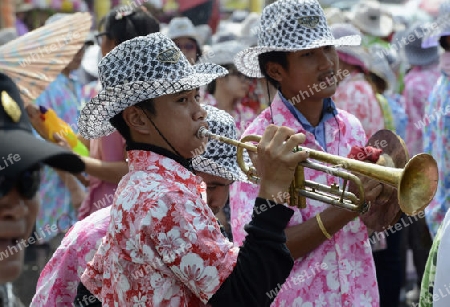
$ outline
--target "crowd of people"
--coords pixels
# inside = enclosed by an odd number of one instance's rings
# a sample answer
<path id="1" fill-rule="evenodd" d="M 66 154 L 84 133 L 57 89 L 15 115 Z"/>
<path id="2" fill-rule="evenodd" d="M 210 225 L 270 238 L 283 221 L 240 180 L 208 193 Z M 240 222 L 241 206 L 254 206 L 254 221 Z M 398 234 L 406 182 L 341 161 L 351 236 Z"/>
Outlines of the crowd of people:
<path id="1" fill-rule="evenodd" d="M 20 240 L 41 246 L 56 241 L 58 247 L 42 271 L 30 306 L 347 306 L 399 307 L 402 300 L 422 306 L 448 306 L 450 281 L 446 273 L 450 234 L 447 199 L 449 188 L 447 138 L 449 112 L 447 108 L 450 67 L 450 1 L 443 1 L 437 18 L 430 23 L 396 20 L 377 0 L 359 1 L 349 12 L 323 9 L 317 0 L 269 0 L 261 14 L 237 12 L 211 29 L 206 16 L 202 24 L 185 14 L 163 23 L 142 6 L 114 8 L 100 20 L 69 64 L 33 103 L 53 111 L 76 131 L 79 140 L 89 151 L 89 156 L 76 155 L 62 136 L 53 145 L 34 129 L 15 82 L 0 71 L 0 156 L 6 164 L 0 166 L 0 306 L 22 306 L 10 285 L 21 274 L 24 254 Z M 438 164 L 438 187 L 433 199 L 414 222 L 400 224 L 407 216 L 399 215 L 399 231 L 375 231 L 366 226 L 363 216 L 390 187 L 372 178 L 360 176 L 366 199 L 360 211 L 349 211 L 307 197 L 305 207 L 294 207 L 288 192 L 298 164 L 309 159 L 309 150 L 293 150 L 300 145 L 308 149 L 350 158 L 356 149 L 365 152 L 368 140 L 383 128 L 401 136 L 409 158 L 421 153 L 431 154 Z M 259 180 L 253 180 L 238 166 L 236 146 L 209 138 L 202 131 L 236 140 L 251 135 L 261 136 L 256 153 L 245 153 L 245 160 L 254 164 Z M 343 184 L 336 176 L 310 168 L 304 168 L 304 179 L 329 186 Z M 407 251 L 411 249 L 416 276 L 414 287 L 401 298 L 406 286 Z M 18 35 L 0 31 L 1 45 Z M 47 25 L 67 16 L 58 13 L 47 20 Z"/>

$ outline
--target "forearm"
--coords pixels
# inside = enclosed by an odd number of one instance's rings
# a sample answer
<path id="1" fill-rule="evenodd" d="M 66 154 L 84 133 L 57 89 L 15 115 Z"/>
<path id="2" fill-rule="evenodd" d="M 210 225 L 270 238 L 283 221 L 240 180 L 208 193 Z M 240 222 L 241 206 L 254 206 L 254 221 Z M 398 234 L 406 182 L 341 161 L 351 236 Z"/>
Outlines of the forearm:
<path id="1" fill-rule="evenodd" d="M 85 172 L 90 175 L 94 177 L 98 178 L 103 181 L 115 184 L 118 184 L 122 178 L 128 171 L 128 165 L 125 161 L 111 162 L 107 162 L 96 159 L 89 157 L 82 157 L 83 161 L 85 162 L 86 166 Z"/>
<path id="2" fill-rule="evenodd" d="M 82 142 L 86 147 L 89 151 L 90 149 L 90 140 L 84 138 L 79 134 L 77 134 L 77 136 L 78 140 Z"/>
<path id="3" fill-rule="evenodd" d="M 293 211 L 283 206 L 258 198 L 255 202 L 255 208 L 251 222 L 245 227 L 248 234 L 239 252 L 236 264 L 232 272 L 217 291 L 208 302 L 212 307 L 223 306 L 259 306 L 257 307 L 269 306 L 276 296 L 275 292 L 277 292 L 288 276 L 293 266 L 293 260 L 285 244 L 286 237 L 283 231 L 292 216 Z"/>
<path id="4" fill-rule="evenodd" d="M 327 239 L 320 228 L 315 217 L 313 217 L 303 223 L 286 229 L 285 231 L 287 239 L 287 243 L 286 244 L 291 253 L 292 257 L 295 259 L 306 256 L 309 253 L 318 247 L 327 240 Z M 349 222 L 355 219 L 358 215 L 358 213 L 351 212 L 347 210 L 335 207 L 330 207 L 320 213 L 320 217 L 327 232 L 332 236 L 341 229 Z"/>
<path id="5" fill-rule="evenodd" d="M 72 205 L 76 208 L 78 208 L 84 200 L 86 196 L 86 194 L 75 176 L 69 173 L 57 170 L 56 171 L 57 173 L 63 182 L 66 187 L 69 191 L 71 199 Z"/>

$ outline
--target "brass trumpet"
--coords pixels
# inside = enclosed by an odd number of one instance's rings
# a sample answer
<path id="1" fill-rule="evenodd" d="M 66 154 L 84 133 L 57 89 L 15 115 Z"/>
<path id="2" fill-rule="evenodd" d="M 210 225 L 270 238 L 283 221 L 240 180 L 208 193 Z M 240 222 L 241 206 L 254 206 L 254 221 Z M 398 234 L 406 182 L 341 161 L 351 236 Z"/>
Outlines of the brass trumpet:
<path id="1" fill-rule="evenodd" d="M 369 177 L 396 188 L 400 209 L 408 215 L 414 215 L 425 208 L 432 200 L 437 189 L 438 175 L 437 163 L 431 155 L 422 153 L 415 156 L 407 162 L 404 168 L 388 167 L 334 155 L 304 147 L 297 147 L 297 150 L 308 150 L 310 159 L 299 164 L 289 190 L 290 196 L 290 204 L 302 208 L 306 207 L 306 198 L 317 200 L 335 206 L 341 207 L 351 211 L 364 213 L 366 209 L 364 197 L 364 189 L 360 179 L 350 171 Z M 257 183 L 259 179 L 256 173 L 256 169 L 247 165 L 244 160 L 244 149 L 253 152 L 257 152 L 257 146 L 245 142 L 260 142 L 261 136 L 251 135 L 245 137 L 240 141 L 213 134 L 203 126 L 197 133 L 198 138 L 208 137 L 237 147 L 237 162 L 250 181 Z M 305 167 L 328 173 L 343 179 L 343 189 L 336 184 L 329 186 L 304 179 L 303 167 Z M 353 181 L 358 190 L 359 196 L 345 190 L 349 181 Z M 334 168 L 310 161 L 312 159 L 335 165 Z M 347 170 L 347 172 L 336 168 L 337 167 Z"/>

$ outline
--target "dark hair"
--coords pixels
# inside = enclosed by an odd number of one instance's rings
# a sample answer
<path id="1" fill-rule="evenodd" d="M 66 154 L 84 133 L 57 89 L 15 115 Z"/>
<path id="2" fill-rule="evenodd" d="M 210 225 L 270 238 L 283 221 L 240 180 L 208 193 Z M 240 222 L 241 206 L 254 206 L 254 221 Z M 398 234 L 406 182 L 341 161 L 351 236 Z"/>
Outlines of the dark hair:
<path id="1" fill-rule="evenodd" d="M 388 84 L 385 80 L 374 73 L 370 72 L 367 74 L 367 78 L 370 84 L 371 83 L 374 87 L 376 92 L 375 94 L 380 93 L 384 93 L 388 88 Z"/>
<path id="2" fill-rule="evenodd" d="M 266 67 L 269 62 L 272 62 L 280 64 L 284 69 L 288 69 L 288 52 L 282 51 L 270 51 L 272 52 L 263 53 L 258 56 L 259 67 L 263 75 L 269 82 L 271 84 L 276 88 L 278 89 L 279 85 L 278 81 L 275 80 L 269 76 L 266 70 Z"/>
<path id="3" fill-rule="evenodd" d="M 160 25 L 157 19 L 144 8 L 138 7 L 130 12 L 124 12 L 119 8 L 111 10 L 99 23 L 99 30 L 104 24 L 104 30 L 107 34 L 108 38 L 113 39 L 116 43 L 118 45 L 127 40 L 140 36 L 146 36 L 152 33 L 160 32 Z"/>
<path id="4" fill-rule="evenodd" d="M 113 127 L 118 131 L 125 140 L 127 144 L 133 141 L 131 137 L 130 129 L 128 125 L 126 123 L 123 117 L 123 111 L 122 111 L 110 119 L 110 122 Z M 151 115 L 155 116 L 156 112 L 153 99 L 148 99 L 135 104 L 135 106 L 143 110 L 148 111 Z"/>
<path id="5" fill-rule="evenodd" d="M 214 95 L 214 94 L 216 90 L 216 79 L 214 80 L 208 84 L 206 89 L 209 94 Z M 231 73 L 237 70 L 234 64 L 228 64 L 224 65 L 220 65 L 225 68 Z M 228 76 L 227 74 L 225 77 Z"/>
<path id="6" fill-rule="evenodd" d="M 439 39 L 439 43 L 442 48 L 446 51 L 450 51 L 450 45 L 447 40 L 448 36 L 441 36 Z"/>

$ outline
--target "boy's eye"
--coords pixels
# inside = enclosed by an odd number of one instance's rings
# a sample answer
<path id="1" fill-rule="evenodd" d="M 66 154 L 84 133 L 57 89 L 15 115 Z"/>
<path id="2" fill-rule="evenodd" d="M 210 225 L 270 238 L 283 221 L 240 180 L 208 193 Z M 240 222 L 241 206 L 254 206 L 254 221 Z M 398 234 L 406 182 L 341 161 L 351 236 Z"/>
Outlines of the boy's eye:
<path id="1" fill-rule="evenodd" d="M 307 57 L 313 54 L 311 53 L 313 52 L 308 52 L 304 53 L 300 56 L 303 57 Z"/>
<path id="2" fill-rule="evenodd" d="M 195 96 L 195 100 L 198 102 L 200 102 L 201 98 L 202 97 L 198 94 L 196 95 Z"/>
<path id="3" fill-rule="evenodd" d="M 182 97 L 178 99 L 177 102 L 179 102 L 184 103 L 188 101 L 188 98 L 186 97 Z"/>

